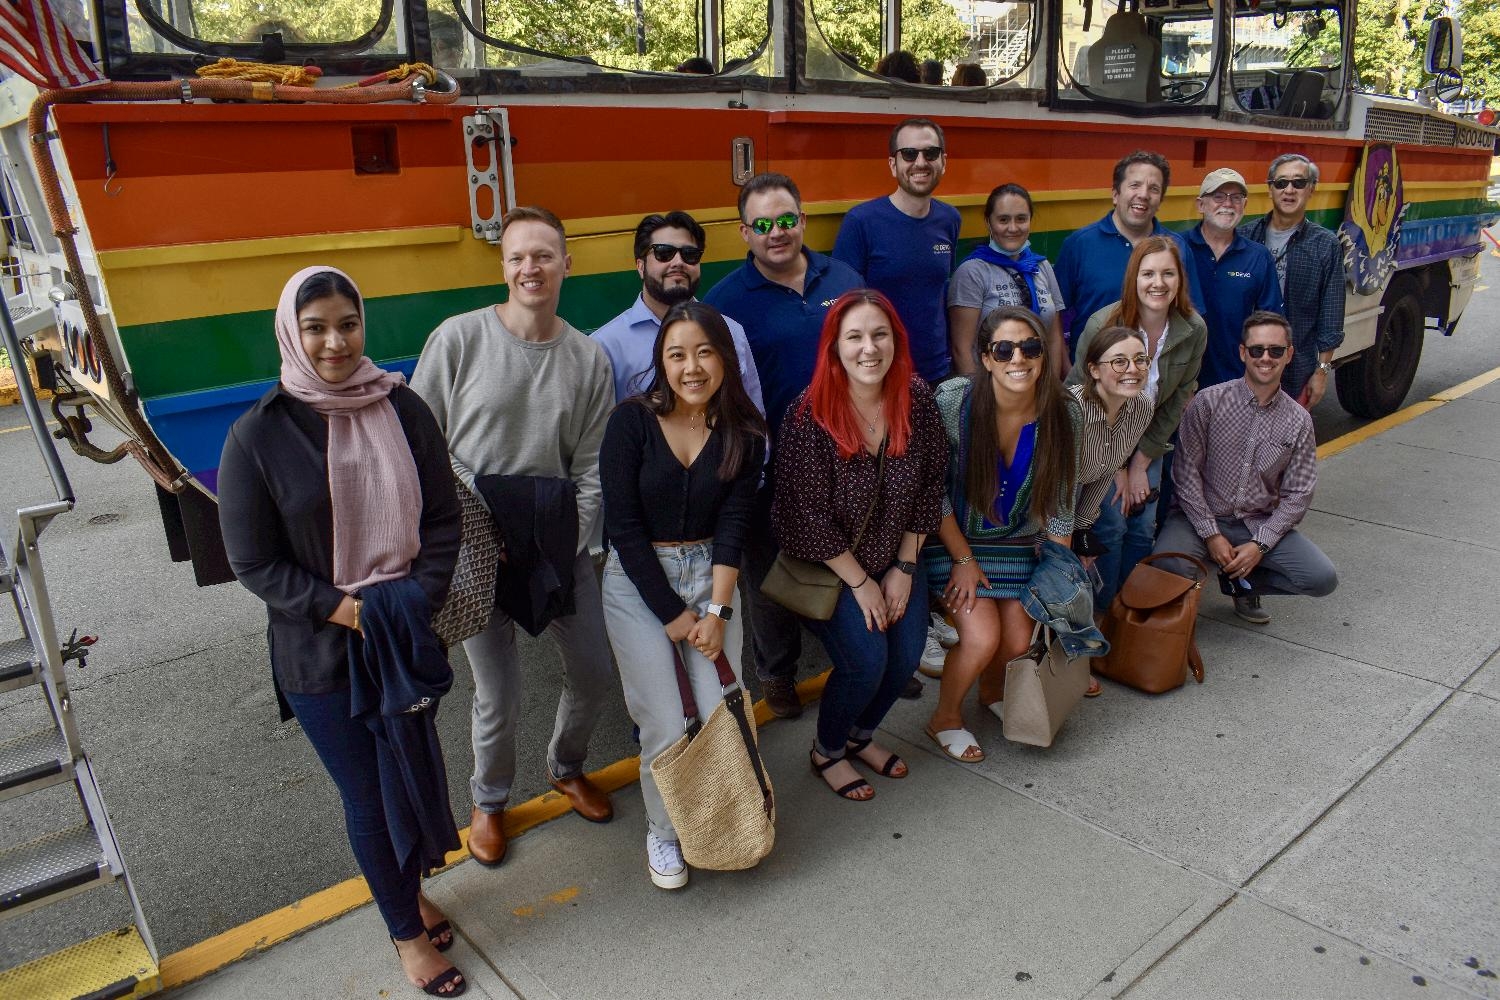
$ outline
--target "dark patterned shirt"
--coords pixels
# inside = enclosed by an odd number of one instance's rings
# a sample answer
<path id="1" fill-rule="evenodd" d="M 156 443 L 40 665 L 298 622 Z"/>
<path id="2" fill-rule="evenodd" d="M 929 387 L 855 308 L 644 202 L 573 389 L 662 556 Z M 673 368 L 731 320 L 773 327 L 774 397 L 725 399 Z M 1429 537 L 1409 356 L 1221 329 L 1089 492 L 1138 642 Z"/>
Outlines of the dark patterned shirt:
<path id="1" fill-rule="evenodd" d="M 1277 260 L 1278 271 L 1285 274 L 1283 290 L 1287 317 L 1292 326 L 1294 354 L 1282 378 L 1283 388 L 1294 397 L 1298 396 L 1317 367 L 1319 353 L 1333 350 L 1343 344 L 1346 288 L 1342 249 L 1336 234 L 1304 218 L 1283 249 L 1284 259 Z M 1240 234 L 1255 242 L 1265 243 L 1271 216 L 1267 216 L 1239 227 Z"/>
<path id="2" fill-rule="evenodd" d="M 1217 518 L 1242 520 L 1257 541 L 1271 547 L 1300 522 L 1309 507 L 1316 480 L 1316 446 L 1311 416 L 1282 390 L 1262 407 L 1244 378 L 1201 390 L 1189 405 L 1180 424 L 1173 474 L 1177 503 L 1202 539 L 1219 533 Z"/>
<path id="3" fill-rule="evenodd" d="M 874 508 L 854 555 L 867 573 L 879 574 L 895 561 L 903 533 L 931 534 L 941 522 L 947 452 L 943 430 L 932 392 L 920 378 L 913 377 L 911 385 L 911 436 L 901 456 L 886 455 L 883 474 L 876 484 L 877 457 L 862 450 L 847 459 L 841 458 L 833 438 L 802 407 L 806 391 L 789 407 L 776 447 L 772 522 L 780 547 L 791 556 L 822 563 L 849 549 L 876 496 Z"/>

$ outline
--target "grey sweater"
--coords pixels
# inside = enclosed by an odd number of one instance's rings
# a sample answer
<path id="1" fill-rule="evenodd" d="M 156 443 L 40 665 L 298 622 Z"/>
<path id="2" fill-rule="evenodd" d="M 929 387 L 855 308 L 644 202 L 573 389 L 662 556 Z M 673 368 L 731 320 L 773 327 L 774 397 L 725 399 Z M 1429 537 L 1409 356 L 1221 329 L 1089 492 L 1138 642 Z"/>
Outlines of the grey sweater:
<path id="1" fill-rule="evenodd" d="M 431 409 L 447 441 L 454 471 L 471 489 L 476 475 L 496 474 L 567 477 L 578 487 L 579 545 L 581 551 L 591 540 L 602 502 L 598 455 L 614 396 L 611 367 L 604 350 L 564 320 L 561 334 L 539 344 L 520 340 L 503 326 L 493 306 L 448 318 L 429 336 L 410 383 Z"/>

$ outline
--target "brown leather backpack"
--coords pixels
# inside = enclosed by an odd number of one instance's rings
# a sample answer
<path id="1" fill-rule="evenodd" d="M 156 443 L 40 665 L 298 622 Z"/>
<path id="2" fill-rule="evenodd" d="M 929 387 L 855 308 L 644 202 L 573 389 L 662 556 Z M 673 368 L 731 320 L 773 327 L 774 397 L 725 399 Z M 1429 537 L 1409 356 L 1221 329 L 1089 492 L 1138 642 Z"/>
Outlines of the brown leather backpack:
<path id="1" fill-rule="evenodd" d="M 1203 663 L 1195 642 L 1196 620 L 1204 582 L 1210 573 L 1202 561 L 1186 553 L 1164 552 L 1147 556 L 1133 569 L 1107 613 L 1101 629 L 1111 645 L 1108 656 L 1094 660 L 1094 672 L 1147 693 L 1162 693 L 1184 685 L 1189 668 L 1199 684 L 1203 679 Z M 1196 566 L 1197 576 L 1191 579 L 1156 567 L 1150 564 L 1171 558 Z"/>

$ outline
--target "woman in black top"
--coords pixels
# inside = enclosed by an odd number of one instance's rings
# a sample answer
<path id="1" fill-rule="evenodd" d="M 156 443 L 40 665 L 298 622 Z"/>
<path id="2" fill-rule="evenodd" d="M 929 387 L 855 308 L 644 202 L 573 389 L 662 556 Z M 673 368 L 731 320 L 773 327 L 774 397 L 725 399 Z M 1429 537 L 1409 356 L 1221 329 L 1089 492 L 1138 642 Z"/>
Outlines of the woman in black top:
<path id="1" fill-rule="evenodd" d="M 420 892 L 420 876 L 441 859 L 443 845 L 419 840 L 400 855 L 401 832 L 387 827 L 387 802 L 402 798 L 400 745 L 381 737 L 352 713 L 350 644 L 362 631 L 360 594 L 380 585 L 413 582 L 420 607 L 401 606 L 404 618 L 421 622 L 444 602 L 459 549 L 461 512 L 443 437 L 427 407 L 398 374 L 383 372 L 364 356 L 364 319 L 359 291 L 343 272 L 319 266 L 295 274 L 283 292 L 275 321 L 282 362 L 280 382 L 233 425 L 226 440 L 218 476 L 221 527 L 231 566 L 239 580 L 268 605 L 270 659 L 284 719 L 295 715 L 341 793 L 350 845 L 398 951 L 406 977 L 430 995 L 453 998 L 467 989 L 463 976 L 438 953 L 452 944 L 452 930 L 441 911 Z M 444 818 L 457 848 L 450 810 Z"/>
<path id="2" fill-rule="evenodd" d="M 654 378 L 646 393 L 621 403 L 608 422 L 600 457 L 605 523 L 611 547 L 604 571 L 602 590 L 605 619 L 630 714 L 640 728 L 640 777 L 648 818 L 648 870 L 655 885 L 674 890 L 689 879 L 675 831 L 650 772 L 651 761 L 683 735 L 683 706 L 676 679 L 672 646 L 681 654 L 703 719 L 722 699 L 722 688 L 712 661 L 722 652 L 740 678 L 741 623 L 731 609 L 752 504 L 765 457 L 767 426 L 744 389 L 730 332 L 721 315 L 712 306 L 691 300 L 672 307 L 663 318 L 653 352 Z"/>

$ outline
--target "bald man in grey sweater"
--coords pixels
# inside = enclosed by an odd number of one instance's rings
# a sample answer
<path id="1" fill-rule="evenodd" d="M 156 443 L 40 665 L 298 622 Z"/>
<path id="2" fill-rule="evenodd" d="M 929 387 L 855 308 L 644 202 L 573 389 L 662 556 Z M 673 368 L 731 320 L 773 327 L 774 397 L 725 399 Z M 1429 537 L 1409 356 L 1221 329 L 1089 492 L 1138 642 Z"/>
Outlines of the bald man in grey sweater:
<path id="1" fill-rule="evenodd" d="M 614 680 L 597 579 L 587 549 L 602 507 L 598 453 L 614 398 L 611 368 L 604 350 L 556 314 L 561 285 L 570 268 L 562 225 L 549 211 L 523 208 L 508 213 L 500 238 L 508 301 L 450 318 L 433 331 L 419 359 L 410 385 L 428 403 L 445 435 L 456 475 L 472 488 L 477 475 L 516 475 L 570 478 L 577 488 L 579 546 L 573 573 L 574 613 L 554 619 L 547 628 L 560 648 L 566 676 L 548 754 L 549 780 L 586 819 L 603 823 L 613 816 L 609 799 L 583 773 L 587 745 Z M 522 703 L 519 657 L 513 620 L 497 607 L 486 630 L 463 643 L 476 681 L 471 725 L 475 768 L 470 784 L 474 802 L 469 839 L 470 853 L 484 865 L 499 865 L 507 851 L 502 818 L 515 774 L 515 735 Z"/>

